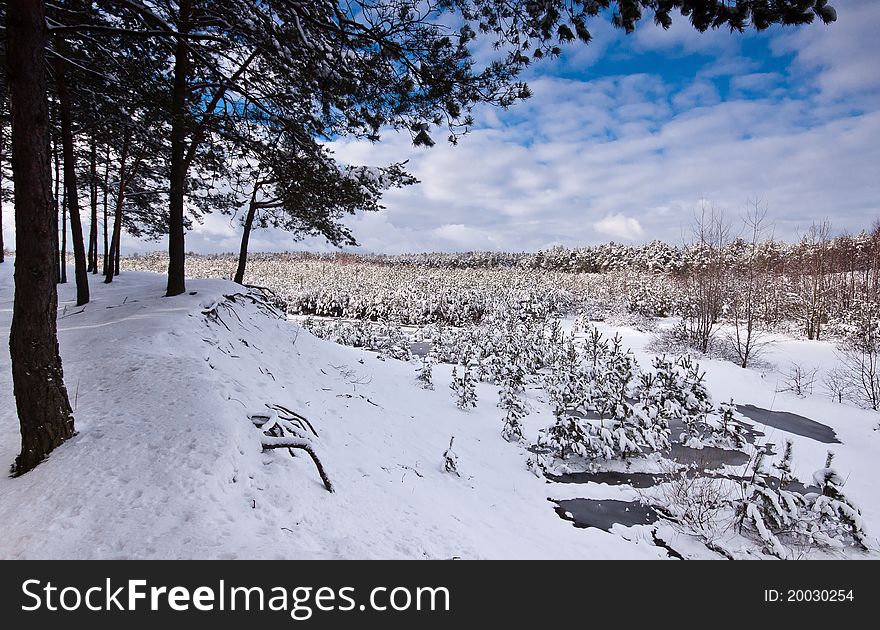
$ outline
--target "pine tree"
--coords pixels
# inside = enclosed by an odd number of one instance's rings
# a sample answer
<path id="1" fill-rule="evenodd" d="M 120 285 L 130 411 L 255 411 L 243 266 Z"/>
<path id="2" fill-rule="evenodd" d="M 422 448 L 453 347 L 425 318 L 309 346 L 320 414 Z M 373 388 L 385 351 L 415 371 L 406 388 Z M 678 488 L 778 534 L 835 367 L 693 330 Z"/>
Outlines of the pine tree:
<path id="1" fill-rule="evenodd" d="M 805 504 L 802 495 L 785 490 L 781 485 L 774 489 L 768 483 L 763 470 L 766 453 L 765 448 L 759 448 L 752 462 L 752 471 L 751 478 L 743 484 L 743 499 L 736 507 L 740 531 L 747 526 L 753 530 L 771 554 L 782 559 L 788 558 L 790 553 L 780 537 L 781 533 L 794 531 L 798 522 L 800 509 Z"/>
<path id="2" fill-rule="evenodd" d="M 773 464 L 773 468 L 778 472 L 780 480 L 780 487 L 784 488 L 790 484 L 794 479 L 792 471 L 793 457 L 793 442 L 786 438 L 782 459 L 778 462 Z"/>
<path id="3" fill-rule="evenodd" d="M 716 427 L 712 427 L 713 437 L 729 446 L 736 448 L 743 448 L 747 442 L 746 436 L 742 425 L 734 419 L 735 404 L 732 398 L 729 402 L 720 402 L 718 412 L 720 419 L 720 426 Z"/>
<path id="4" fill-rule="evenodd" d="M 771 466 L 780 473 L 781 483 L 775 488 L 769 484 L 762 470 L 765 451 L 761 449 L 754 461 L 751 479 L 744 483 L 743 500 L 736 505 L 741 531 L 746 525 L 755 532 L 770 553 L 780 558 L 792 557 L 791 546 L 799 544 L 841 550 L 847 543 L 867 550 L 868 540 L 860 511 L 841 491 L 844 481 L 832 466 L 833 453 L 829 452 L 824 467 L 814 473 L 813 480 L 822 492 L 802 494 L 785 488 L 794 478 L 791 472 L 793 452 L 791 441 L 787 441 L 785 450 L 780 461 Z"/>
<path id="5" fill-rule="evenodd" d="M 475 381 L 471 367 L 463 364 L 461 374 L 458 373 L 458 366 L 453 366 L 452 379 L 450 386 L 456 399 L 456 405 L 463 410 L 477 407 L 477 397 L 475 387 Z"/>
<path id="6" fill-rule="evenodd" d="M 453 450 L 454 436 L 451 436 L 448 448 L 443 452 L 443 468 L 446 472 L 460 476 L 458 469 L 458 455 Z"/>
<path id="7" fill-rule="evenodd" d="M 498 406 L 505 411 L 504 424 L 502 430 L 502 435 L 507 441 L 514 442 L 522 441 L 524 438 L 522 420 L 529 412 L 527 404 L 522 398 L 524 391 L 524 373 L 522 367 L 517 363 L 513 363 L 507 370 L 502 379 Z"/>
<path id="8" fill-rule="evenodd" d="M 48 149 L 50 137 L 45 65 L 46 19 L 42 2 L 16 0 L 6 3 L 5 38 L 6 76 L 11 112 L 11 142 L 14 195 L 16 245 L 14 300 L 9 342 L 13 389 L 20 424 L 21 450 L 15 461 L 13 475 L 22 475 L 36 466 L 53 450 L 74 434 L 74 420 L 65 385 L 57 338 L 57 296 L 53 273 L 55 257 L 53 242 L 49 228 L 52 224 L 51 175 Z"/>
<path id="9" fill-rule="evenodd" d="M 705 384 L 705 372 L 700 371 L 699 364 L 694 362 L 688 354 L 679 358 L 676 362 L 676 366 L 680 371 L 677 385 L 680 395 L 679 399 L 685 430 L 680 439 L 683 443 L 700 444 L 706 427 L 706 416 L 712 409 L 712 401 L 711 396 Z"/>
<path id="10" fill-rule="evenodd" d="M 421 364 L 417 372 L 417 380 L 423 389 L 433 390 L 434 388 L 433 381 L 432 360 L 430 356 L 426 354 L 426 355 L 422 357 Z"/>
<path id="11" fill-rule="evenodd" d="M 550 367 L 550 372 L 545 377 L 545 389 L 548 395 L 550 405 L 555 415 L 559 415 L 582 404 L 586 390 L 585 376 L 582 370 L 581 361 L 573 336 L 569 336 L 563 343 L 559 351 L 553 358 L 554 362 Z"/>
<path id="12" fill-rule="evenodd" d="M 842 488 L 846 482 L 833 467 L 834 453 L 829 450 L 824 468 L 813 473 L 813 481 L 821 488 L 821 494 L 807 495 L 807 507 L 813 514 L 818 516 L 818 525 L 811 532 L 814 538 L 827 544 L 825 537 L 838 541 L 846 536 L 850 537 L 853 543 L 863 549 L 868 549 L 868 540 L 864 523 L 859 510 L 844 494 Z"/>
<path id="13" fill-rule="evenodd" d="M 542 432 L 539 436 L 538 445 L 551 451 L 560 459 L 566 459 L 571 456 L 591 457 L 595 455 L 590 433 L 589 425 L 585 426 L 582 420 L 565 412 L 561 412 L 556 417 L 555 423 Z"/>

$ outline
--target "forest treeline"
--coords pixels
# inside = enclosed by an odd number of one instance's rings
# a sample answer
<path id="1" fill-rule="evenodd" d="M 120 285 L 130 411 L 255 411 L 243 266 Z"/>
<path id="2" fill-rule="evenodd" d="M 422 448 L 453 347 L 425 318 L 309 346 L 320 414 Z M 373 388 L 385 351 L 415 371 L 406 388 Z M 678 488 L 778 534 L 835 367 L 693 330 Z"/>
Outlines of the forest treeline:
<path id="1" fill-rule="evenodd" d="M 631 245 L 612 242 L 582 247 L 557 246 L 532 252 L 478 251 L 450 252 L 428 252 L 392 254 L 354 253 L 349 251 L 327 252 L 294 251 L 290 252 L 254 252 L 250 260 L 273 259 L 332 261 L 340 264 L 357 263 L 392 266 L 409 266 L 441 269 L 472 268 L 478 269 L 507 268 L 541 269 L 575 273 L 601 273 L 611 271 L 640 271 L 685 274 L 702 266 L 711 249 L 696 244 L 676 245 L 657 240 L 645 244 Z M 869 230 L 863 230 L 856 234 L 842 234 L 831 237 L 808 234 L 793 242 L 771 239 L 759 243 L 755 249 L 743 238 L 736 238 L 724 245 L 723 259 L 734 269 L 755 256 L 767 270 L 779 273 L 818 266 L 830 273 L 851 273 L 862 272 L 873 278 L 880 266 L 880 220 Z"/>

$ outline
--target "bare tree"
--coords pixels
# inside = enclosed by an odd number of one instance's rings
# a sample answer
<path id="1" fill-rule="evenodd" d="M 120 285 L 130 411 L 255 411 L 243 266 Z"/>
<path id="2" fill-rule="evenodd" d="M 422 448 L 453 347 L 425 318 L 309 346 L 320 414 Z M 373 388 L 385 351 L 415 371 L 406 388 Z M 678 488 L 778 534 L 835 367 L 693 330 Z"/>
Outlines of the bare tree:
<path id="1" fill-rule="evenodd" d="M 828 265 L 831 224 L 826 220 L 812 224 L 801 242 L 799 280 L 798 304 L 806 335 L 811 341 L 820 339 L 822 327 L 827 318 L 827 306 L 826 301 L 829 283 Z"/>
<path id="2" fill-rule="evenodd" d="M 782 386 L 777 388 L 777 392 L 790 392 L 801 398 L 805 397 L 812 394 L 819 369 L 818 367 L 807 367 L 798 363 L 792 362 L 787 373 L 784 376 Z"/>
<path id="3" fill-rule="evenodd" d="M 724 211 L 701 199 L 699 210 L 695 213 L 693 227 L 693 242 L 684 248 L 689 267 L 686 281 L 687 287 L 688 301 L 685 307 L 685 321 L 690 343 L 699 351 L 705 353 L 709 351 L 722 311 L 726 279 L 724 253 L 730 237 L 730 225 L 724 215 Z"/>
<path id="4" fill-rule="evenodd" d="M 861 309 L 859 320 L 856 324 L 856 328 L 842 344 L 840 350 L 840 358 L 847 391 L 851 400 L 860 406 L 880 411 L 880 317 L 877 306 L 869 305 Z"/>
<path id="5" fill-rule="evenodd" d="M 760 333 L 754 329 L 758 316 L 759 296 L 767 280 L 766 268 L 760 257 L 759 246 L 765 237 L 766 227 L 767 207 L 758 200 L 750 203 L 743 221 L 747 240 L 746 244 L 745 259 L 732 280 L 735 285 L 730 302 L 734 331 L 732 337 L 733 347 L 742 368 L 746 368 L 760 346 Z"/>

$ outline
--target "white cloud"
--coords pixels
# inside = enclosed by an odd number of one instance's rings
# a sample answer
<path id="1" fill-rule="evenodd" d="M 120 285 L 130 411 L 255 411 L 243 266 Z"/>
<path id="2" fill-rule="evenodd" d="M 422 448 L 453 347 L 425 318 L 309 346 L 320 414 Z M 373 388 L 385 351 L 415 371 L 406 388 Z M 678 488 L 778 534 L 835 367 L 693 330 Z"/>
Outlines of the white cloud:
<path id="1" fill-rule="evenodd" d="M 875 0 L 850 0 L 845 3 L 834 3 L 839 19 L 828 27 L 818 23 L 802 28 L 783 31 L 772 41 L 773 51 L 778 54 L 795 54 L 793 73 L 815 83 L 824 99 L 851 98 L 856 95 L 872 94 L 871 105 L 877 106 L 877 92 L 880 88 L 880 49 L 877 38 L 877 28 L 880 23 L 880 3 Z"/>
<path id="2" fill-rule="evenodd" d="M 642 227 L 637 219 L 618 213 L 619 214 L 608 215 L 593 224 L 593 228 L 598 232 L 609 237 L 622 240 L 634 240 L 639 238 L 643 235 L 643 231 Z"/>

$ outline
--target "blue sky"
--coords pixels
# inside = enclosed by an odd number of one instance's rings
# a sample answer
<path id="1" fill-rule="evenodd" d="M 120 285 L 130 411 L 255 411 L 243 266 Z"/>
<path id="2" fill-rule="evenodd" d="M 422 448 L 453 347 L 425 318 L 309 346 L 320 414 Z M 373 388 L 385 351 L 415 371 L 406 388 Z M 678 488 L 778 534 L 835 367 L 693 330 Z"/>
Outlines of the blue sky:
<path id="1" fill-rule="evenodd" d="M 837 0 L 838 23 L 737 34 L 721 31 L 698 34 L 680 17 L 667 32 L 647 20 L 630 36 L 597 19 L 591 27 L 595 40 L 588 46 L 570 45 L 561 58 L 535 64 L 526 76 L 535 96 L 507 111 L 480 107 L 475 129 L 454 148 L 441 143 L 430 149 L 411 147 L 408 134 L 387 134 L 380 144 L 342 140 L 333 144 L 339 158 L 350 163 L 381 164 L 406 159 L 423 184 L 387 194 L 384 211 L 357 216 L 348 222 L 365 251 L 533 250 L 558 244 L 576 246 L 609 241 L 639 243 L 658 238 L 678 244 L 688 232 L 694 209 L 706 198 L 736 221 L 756 197 L 765 204 L 777 238 L 794 239 L 815 220 L 829 219 L 836 230 L 859 231 L 880 215 L 880 72 L 880 3 L 875 0 Z M 217 215 L 188 235 L 187 248 L 199 252 L 237 250 L 240 228 L 236 222 Z M 251 237 L 251 250 L 331 249 L 317 239 L 297 243 L 284 233 L 260 230 Z M 163 245 L 127 242 L 127 251 L 149 251 Z"/>

